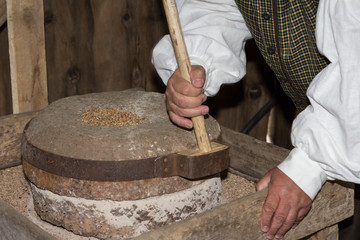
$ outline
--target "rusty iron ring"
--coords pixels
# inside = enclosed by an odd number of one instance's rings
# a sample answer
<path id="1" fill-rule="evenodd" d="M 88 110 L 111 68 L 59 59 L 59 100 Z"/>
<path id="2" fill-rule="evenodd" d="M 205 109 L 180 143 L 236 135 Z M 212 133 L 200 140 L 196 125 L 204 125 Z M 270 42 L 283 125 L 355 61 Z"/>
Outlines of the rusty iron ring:
<path id="1" fill-rule="evenodd" d="M 96 181 L 122 181 L 146 179 L 160 177 L 180 176 L 191 179 L 197 179 L 218 173 L 226 169 L 229 164 L 229 149 L 227 148 L 221 151 L 213 152 L 197 156 L 189 156 L 177 153 L 170 154 L 166 156 L 162 156 L 142 159 L 132 160 L 111 161 L 91 160 L 81 159 L 58 155 L 38 148 L 30 143 L 27 139 L 25 134 L 23 134 L 21 146 L 22 159 L 42 170 L 61 176 L 78 179 Z M 23 131 L 26 132 L 29 122 Z"/>

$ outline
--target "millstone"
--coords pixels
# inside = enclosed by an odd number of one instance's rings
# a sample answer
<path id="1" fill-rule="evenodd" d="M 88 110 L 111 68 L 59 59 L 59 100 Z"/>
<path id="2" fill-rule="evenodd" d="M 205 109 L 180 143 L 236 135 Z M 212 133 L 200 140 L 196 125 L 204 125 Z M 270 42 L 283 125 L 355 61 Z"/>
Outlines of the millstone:
<path id="1" fill-rule="evenodd" d="M 155 174 L 154 165 L 160 156 L 164 156 L 196 147 L 196 141 L 193 131 L 184 130 L 172 124 L 167 115 L 164 94 L 141 91 L 127 90 L 125 91 L 88 94 L 61 99 L 49 105 L 30 121 L 24 132 L 22 150 L 24 171 L 31 183 L 33 192 L 35 209 L 41 218 L 45 220 L 81 235 L 107 239 L 112 238 L 130 238 L 157 227 L 175 222 L 213 207 L 221 203 L 221 183 L 219 177 L 213 176 L 194 181 L 177 176 L 159 177 Z M 211 140 L 217 139 L 220 135 L 220 128 L 217 122 L 210 116 L 205 120 L 208 133 Z M 116 114 L 122 114 L 129 119 L 124 122 L 134 125 L 122 125 L 114 122 L 121 121 L 110 114 L 105 120 L 95 114 L 104 114 L 104 110 Z M 89 124 L 86 113 L 94 113 L 95 120 Z"/>

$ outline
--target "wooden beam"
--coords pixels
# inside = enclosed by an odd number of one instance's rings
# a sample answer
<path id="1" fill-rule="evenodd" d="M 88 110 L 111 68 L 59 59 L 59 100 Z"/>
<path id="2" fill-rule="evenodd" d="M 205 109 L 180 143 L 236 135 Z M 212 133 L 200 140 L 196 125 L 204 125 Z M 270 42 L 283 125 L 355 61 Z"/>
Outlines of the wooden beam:
<path id="1" fill-rule="evenodd" d="M 6 116 L 0 117 L 0 169 L 16 166 L 21 164 L 21 155 L 20 151 L 21 137 L 25 126 L 29 120 L 36 116 L 36 114 L 39 112 L 35 111 L 33 112 L 29 112 L 17 114 L 8 115 Z"/>
<path id="2" fill-rule="evenodd" d="M 0 0 L 0 28 L 6 21 L 6 0 Z"/>
<path id="3" fill-rule="evenodd" d="M 55 238 L 48 233 L 43 230 L 24 216 L 18 212 L 4 201 L 0 199 L 0 239 L 15 240 L 20 240 L 18 239 L 27 240 L 54 240 Z"/>
<path id="4" fill-rule="evenodd" d="M 188 240 L 192 239 L 196 240 L 205 239 L 266 239 L 260 229 L 260 216 L 264 199 L 265 199 L 267 191 L 260 191 L 207 211 L 203 213 L 187 219 L 147 233 L 146 233 L 134 239 L 139 240 Z M 331 226 L 353 215 L 353 190 L 334 183 L 326 183 L 314 202 L 311 210 L 301 223 L 294 229 L 290 230 L 283 239 L 295 240 L 304 238 L 329 226 Z"/>
<path id="5" fill-rule="evenodd" d="M 41 109 L 48 105 L 47 78 L 46 68 L 45 49 L 44 19 L 43 0 L 34 0 L 30 1 L 16 0 L 6 0 L 9 42 L 10 65 L 13 103 L 13 113 L 32 111 Z"/>
<path id="6" fill-rule="evenodd" d="M 322 230 L 321 230 L 313 235 L 309 238 L 306 240 L 338 240 L 339 238 L 339 231 L 338 224 L 335 224 L 335 225 L 328 227 Z"/>
<path id="7" fill-rule="evenodd" d="M 267 171 L 276 166 L 286 158 L 290 151 L 284 148 L 279 147 L 273 144 L 267 143 L 247 135 L 222 126 L 221 129 L 221 143 L 230 147 L 230 171 L 233 170 L 240 175 L 251 180 L 257 180 L 264 176 Z"/>

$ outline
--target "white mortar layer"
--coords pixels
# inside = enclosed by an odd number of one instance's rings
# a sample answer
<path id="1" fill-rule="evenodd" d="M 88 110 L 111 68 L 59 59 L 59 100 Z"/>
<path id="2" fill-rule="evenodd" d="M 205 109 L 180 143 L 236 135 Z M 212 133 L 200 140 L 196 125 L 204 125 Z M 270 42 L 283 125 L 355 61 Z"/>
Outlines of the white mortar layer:
<path id="1" fill-rule="evenodd" d="M 170 194 L 163 195 L 139 200 L 129 201 L 93 200 L 63 196 L 55 194 L 47 190 L 42 190 L 31 184 L 34 197 L 34 203 L 41 208 L 46 210 L 47 214 L 55 216 L 64 216 L 64 209 L 67 216 L 74 214 L 74 216 L 81 216 L 88 221 L 93 221 L 96 226 L 100 222 L 102 226 L 107 225 L 116 229 L 128 228 L 132 229 L 122 236 L 109 236 L 112 237 L 121 237 L 123 238 L 134 237 L 150 230 L 156 226 L 162 225 L 185 219 L 185 218 L 205 211 L 221 204 L 221 181 L 219 177 L 215 177 L 207 180 L 188 189 Z M 100 234 L 101 239 L 108 237 Z M 77 224 L 81 225 L 81 218 Z M 86 232 L 81 234 L 90 235 Z M 63 219 L 56 219 L 57 222 Z"/>

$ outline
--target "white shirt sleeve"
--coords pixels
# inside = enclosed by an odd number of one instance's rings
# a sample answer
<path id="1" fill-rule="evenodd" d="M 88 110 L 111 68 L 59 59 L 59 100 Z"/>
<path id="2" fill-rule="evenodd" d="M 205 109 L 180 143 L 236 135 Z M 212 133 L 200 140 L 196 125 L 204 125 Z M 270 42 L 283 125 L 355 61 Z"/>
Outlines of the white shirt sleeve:
<path id="1" fill-rule="evenodd" d="M 245 22 L 236 5 L 234 0 L 176 0 L 183 32 L 191 64 L 204 66 L 206 73 L 206 80 L 204 88 L 205 95 L 214 96 L 219 90 L 222 84 L 238 82 L 245 74 L 246 70 L 246 58 L 244 49 L 245 41 L 251 38 L 251 34 L 247 28 Z M 177 64 L 171 41 L 168 34 L 154 47 L 152 62 L 163 81 L 166 85 L 169 78 L 177 68 Z"/>
<path id="2" fill-rule="evenodd" d="M 319 51 L 328 58 L 331 63 L 315 77 L 308 89 L 307 94 L 311 104 L 302 112 L 298 116 L 293 123 L 292 136 L 292 141 L 295 147 L 289 157 L 278 167 L 293 180 L 313 199 L 321 188 L 323 183 L 327 180 L 337 179 L 351 182 L 360 183 L 360 0 L 321 0 L 318 8 L 316 28 L 316 38 Z"/>

